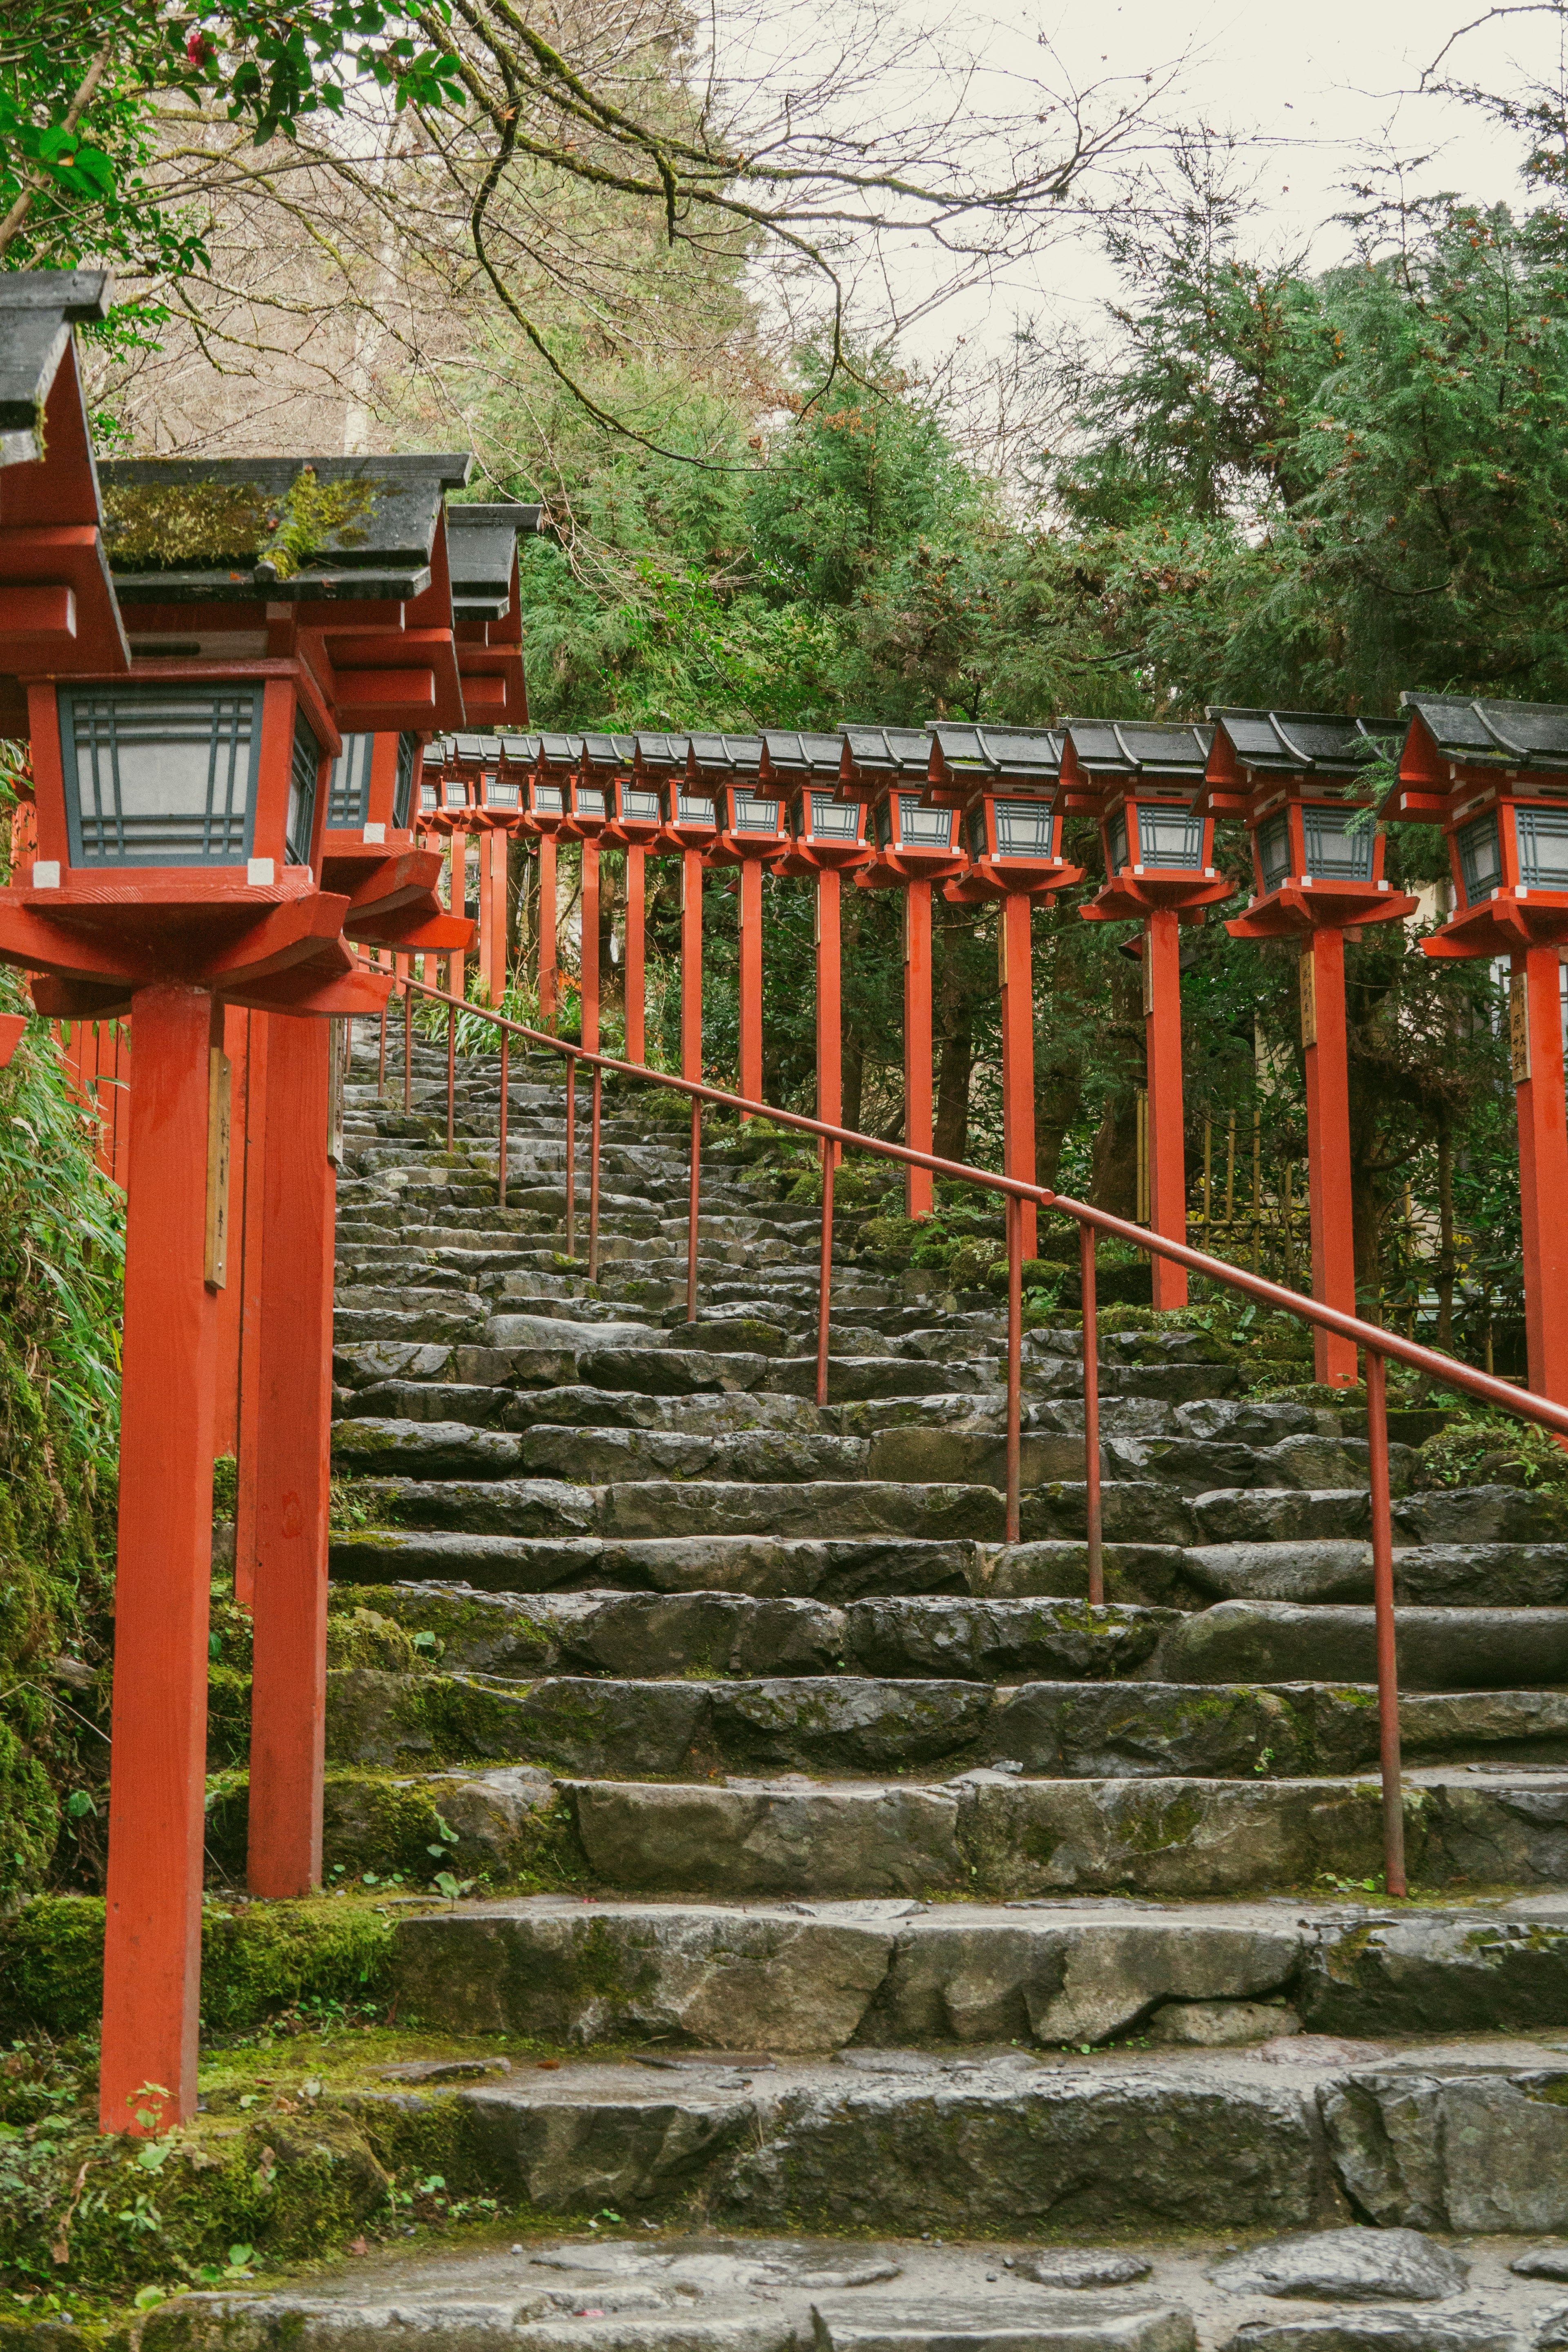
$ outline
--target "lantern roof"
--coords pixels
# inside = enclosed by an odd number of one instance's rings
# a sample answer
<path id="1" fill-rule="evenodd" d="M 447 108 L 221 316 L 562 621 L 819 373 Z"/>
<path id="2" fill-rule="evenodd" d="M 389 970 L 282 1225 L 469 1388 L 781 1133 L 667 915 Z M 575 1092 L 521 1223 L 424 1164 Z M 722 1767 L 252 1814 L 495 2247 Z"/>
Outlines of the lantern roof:
<path id="1" fill-rule="evenodd" d="M 500 737 L 471 733 L 459 733 L 453 739 L 456 760 L 482 763 L 498 761 L 502 755 Z"/>
<path id="2" fill-rule="evenodd" d="M 841 729 L 841 739 L 856 778 L 875 782 L 907 778 L 923 784 L 927 780 L 931 758 L 931 736 L 925 729 L 896 728 L 848 725 Z"/>
<path id="3" fill-rule="evenodd" d="M 755 776 L 759 770 L 763 748 L 762 736 L 731 736 L 721 734 L 702 733 L 689 737 L 690 761 L 697 768 L 706 773 L 720 772 L 726 775 Z"/>
<path id="4" fill-rule="evenodd" d="M 585 732 L 583 738 L 584 754 L 586 762 L 595 770 L 609 769 L 618 771 L 630 768 L 635 761 L 637 740 L 633 735 L 595 732 Z"/>
<path id="5" fill-rule="evenodd" d="M 1392 751 L 1405 732 L 1406 722 L 1395 717 L 1360 718 L 1336 714 L 1309 713 L 1210 706 L 1207 715 L 1216 727 L 1209 771 L 1214 781 L 1226 781 L 1240 769 L 1261 775 L 1353 777 L 1370 762 Z"/>
<path id="6" fill-rule="evenodd" d="M 541 754 L 542 740 L 539 735 L 509 735 L 500 738 L 501 756 L 511 764 L 529 765 L 536 761 Z"/>
<path id="7" fill-rule="evenodd" d="M 934 722 L 931 727 L 933 782 L 963 782 L 1033 784 L 1054 781 L 1059 776 L 1065 736 L 1057 729 L 993 729 Z"/>
<path id="8" fill-rule="evenodd" d="M 1399 701 L 1413 721 L 1419 721 L 1442 760 L 1458 767 L 1556 774 L 1568 771 L 1568 706 L 1413 692 L 1404 692 Z"/>
<path id="9" fill-rule="evenodd" d="M 837 782 L 840 772 L 844 739 L 840 733 L 764 730 L 763 736 L 766 767 L 771 774 L 796 781 L 813 777 Z"/>
<path id="10" fill-rule="evenodd" d="M 105 270 L 80 269 L 69 271 L 22 271 L 0 273 L 0 467 L 41 460 L 45 454 L 40 430 L 44 406 L 63 359 L 71 345 L 73 326 L 105 319 L 112 299 L 112 278 Z"/>
<path id="11" fill-rule="evenodd" d="M 666 733 L 638 732 L 634 738 L 636 764 L 642 772 L 668 775 L 678 772 L 684 773 L 688 761 L 689 739 L 685 733 Z"/>
<path id="12" fill-rule="evenodd" d="M 446 489 L 462 486 L 473 461 L 462 454 L 358 457 L 111 460 L 100 467 L 104 545 L 120 604 L 343 600 L 413 601 L 430 585 L 433 551 Z"/>
<path id="13" fill-rule="evenodd" d="M 454 618 L 458 621 L 490 621 L 505 617 L 510 606 L 517 537 L 539 530 L 542 508 L 537 504 L 447 502 L 447 517 Z"/>
<path id="14" fill-rule="evenodd" d="M 584 739 L 581 735 L 557 732 L 543 732 L 537 738 L 538 751 L 536 757 L 549 770 L 574 770 L 583 755 Z"/>
<path id="15" fill-rule="evenodd" d="M 1212 725 L 1126 720 L 1068 719 L 1063 728 L 1077 772 L 1085 779 L 1104 783 L 1143 777 L 1204 782 L 1215 732 Z"/>

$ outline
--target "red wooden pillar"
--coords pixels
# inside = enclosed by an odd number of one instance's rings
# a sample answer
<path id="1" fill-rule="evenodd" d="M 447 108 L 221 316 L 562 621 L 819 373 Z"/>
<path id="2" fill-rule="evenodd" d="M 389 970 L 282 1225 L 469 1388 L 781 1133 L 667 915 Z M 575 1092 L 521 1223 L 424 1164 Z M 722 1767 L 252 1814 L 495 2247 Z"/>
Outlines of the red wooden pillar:
<path id="1" fill-rule="evenodd" d="M 233 1160 L 233 1211 L 230 1279 L 239 1289 L 239 1339 L 235 1587 L 236 1604 L 249 1610 L 253 1603 L 258 1538 L 258 1412 L 259 1391 L 259 1351 L 262 1325 L 263 1192 L 268 1068 L 275 1016 L 257 1012 L 250 1013 L 243 1106 L 243 1152 Z"/>
<path id="2" fill-rule="evenodd" d="M 164 2125 L 195 2111 L 203 1864 L 216 1300 L 205 1279 L 213 1045 L 222 1033 L 206 990 L 169 982 L 142 988 L 134 998 L 135 1046 L 131 1101 L 115 1640 L 100 2116 L 104 2131 L 132 2129 L 137 2108 L 159 2109 Z M 138 2096 L 148 2084 L 162 2086 L 163 2098 Z"/>
<path id="3" fill-rule="evenodd" d="M 600 940 L 600 901 L 599 847 L 596 840 L 585 839 L 581 843 L 580 966 L 581 995 L 581 1042 L 586 1051 L 597 1052 L 599 1045 L 600 999 L 599 946 Z"/>
<path id="4" fill-rule="evenodd" d="M 757 858 L 745 858 L 739 868 L 740 915 L 739 947 L 740 1094 L 748 1099 L 759 1102 L 763 1097 L 763 866 Z"/>
<path id="5" fill-rule="evenodd" d="M 1307 1113 L 1313 1298 L 1349 1314 L 1356 1312 L 1350 1151 L 1343 929 L 1316 928 L 1302 945 L 1301 1001 Z M 1334 1387 L 1353 1387 L 1358 1378 L 1355 1343 L 1320 1329 L 1314 1332 L 1315 1379 Z"/>
<path id="6" fill-rule="evenodd" d="M 455 832 L 450 835 L 448 906 L 451 912 L 458 916 L 465 915 L 467 903 L 467 862 L 468 835 L 462 832 Z M 446 978 L 447 992 L 461 1000 L 466 999 L 466 956 L 460 950 L 447 953 Z"/>
<path id="7" fill-rule="evenodd" d="M 645 952 L 646 906 L 645 848 L 634 844 L 626 848 L 625 946 L 624 959 L 625 1055 L 626 1061 L 641 1065 L 646 1061 Z"/>
<path id="8" fill-rule="evenodd" d="M 1565 1130 L 1559 953 L 1555 945 L 1538 945 L 1516 950 L 1511 957 L 1510 1018 L 1520 1152 L 1521 1221 L 1529 1387 L 1558 1402 L 1568 1402 L 1568 1140 Z"/>
<path id="9" fill-rule="evenodd" d="M 237 1460 L 239 1449 L 243 1284 L 240 1277 L 242 1244 L 239 1230 L 243 1214 L 243 1170 L 245 1162 L 248 1046 L 252 1013 L 243 1008 L 228 1007 L 224 1010 L 224 1049 L 229 1057 L 231 1071 L 231 1218 L 226 1282 L 217 1296 L 217 1362 L 214 1441 L 215 1457 L 232 1455 Z"/>
<path id="10" fill-rule="evenodd" d="M 558 997 L 556 913 L 556 839 L 547 833 L 539 837 L 538 947 L 537 966 L 540 1020 L 544 1028 L 554 1026 Z"/>
<path id="11" fill-rule="evenodd" d="M 500 1005 L 507 985 L 507 832 L 491 828 L 480 835 L 480 880 L 479 952 L 487 992 L 492 1007 Z"/>
<path id="12" fill-rule="evenodd" d="M 682 850 L 681 931 L 681 1076 L 700 1081 L 702 1051 L 702 866 L 700 853 L 692 849 Z"/>
<path id="13" fill-rule="evenodd" d="M 930 1154 L 933 1148 L 931 883 L 912 880 L 904 886 L 904 1031 L 905 1146 Z M 931 1172 L 910 1167 L 906 1172 L 906 1213 L 912 1219 L 929 1214 L 934 1202 Z"/>
<path id="14" fill-rule="evenodd" d="M 837 868 L 821 867 L 816 876 L 816 1118 L 831 1126 L 842 1123 L 841 986 L 841 876 Z M 842 1147 L 834 1146 L 835 1164 L 842 1158 Z"/>
<path id="15" fill-rule="evenodd" d="M 1004 1109 L 1004 1172 L 1033 1184 L 1036 1175 L 1031 931 L 1032 903 L 1028 896 L 1016 891 L 1005 897 L 1000 904 Z M 1026 1260 L 1036 1255 L 1037 1236 L 1036 1204 L 1026 1202 L 1022 1208 L 1021 1252 Z"/>
<path id="16" fill-rule="evenodd" d="M 1144 919 L 1142 949 L 1143 1002 L 1145 1017 L 1151 1215 L 1152 1230 L 1184 1244 L 1187 1239 L 1180 991 L 1179 919 L 1175 907 L 1153 908 Z M 1189 1303 L 1186 1270 L 1156 1255 L 1152 1257 L 1152 1303 L 1156 1308 L 1176 1308 Z"/>
<path id="17" fill-rule="evenodd" d="M 300 1895 L 320 1882 L 324 1726 L 332 1278 L 336 1177 L 328 1157 L 330 1077 L 335 1031 L 325 1020 L 277 1016 L 272 1019 L 261 1182 L 262 1261 L 256 1433 L 256 1555 L 247 1883 L 254 1893 L 272 1896 Z"/>

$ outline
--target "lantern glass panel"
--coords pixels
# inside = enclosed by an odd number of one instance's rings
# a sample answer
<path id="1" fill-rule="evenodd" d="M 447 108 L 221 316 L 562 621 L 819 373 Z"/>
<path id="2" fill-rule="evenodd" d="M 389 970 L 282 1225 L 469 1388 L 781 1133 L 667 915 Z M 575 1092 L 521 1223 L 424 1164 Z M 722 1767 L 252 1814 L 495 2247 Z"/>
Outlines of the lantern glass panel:
<path id="1" fill-rule="evenodd" d="M 773 836 L 778 832 L 779 804 L 777 801 L 764 800 L 737 791 L 733 797 L 733 831 Z"/>
<path id="2" fill-rule="evenodd" d="M 661 815 L 658 793 L 623 785 L 621 796 L 622 815 L 630 822 L 657 823 Z"/>
<path id="3" fill-rule="evenodd" d="M 899 797 L 900 836 L 905 846 L 947 850 L 951 845 L 951 811 L 923 807 L 918 794 L 901 793 Z"/>
<path id="4" fill-rule="evenodd" d="M 1515 811 L 1521 883 L 1525 887 L 1568 891 L 1568 813 L 1523 807 Z"/>
<path id="5" fill-rule="evenodd" d="M 708 796 L 679 790 L 676 794 L 676 823 L 683 824 L 713 825 L 714 821 L 714 808 L 712 800 Z"/>
<path id="6" fill-rule="evenodd" d="M 1320 879 L 1372 880 L 1375 829 L 1363 814 L 1349 809 L 1303 805 L 1303 817 L 1307 873 Z M 1354 824 L 1358 814 L 1363 815 L 1361 824 Z"/>
<path id="7" fill-rule="evenodd" d="M 58 701 L 71 863 L 76 866 L 237 865 L 252 854 L 254 793 L 258 766 L 263 690 L 258 686 L 216 691 L 204 688 L 60 689 Z"/>
<path id="8" fill-rule="evenodd" d="M 285 833 L 285 859 L 288 864 L 303 866 L 309 865 L 316 800 L 322 755 L 316 737 L 303 717 L 297 714 L 293 740 L 288 814 Z"/>
<path id="9" fill-rule="evenodd" d="M 415 772 L 419 751 L 419 737 L 412 731 L 405 730 L 399 734 L 393 810 L 393 824 L 397 830 L 406 829 L 409 820 Z"/>
<path id="10" fill-rule="evenodd" d="M 574 790 L 574 807 L 577 814 L 595 817 L 603 817 L 605 814 L 605 801 L 603 788 L 579 785 Z"/>
<path id="11" fill-rule="evenodd" d="M 422 814 L 433 814 L 437 812 L 439 803 L 437 785 L 433 782 L 425 782 L 421 784 L 420 796 L 420 808 Z"/>
<path id="12" fill-rule="evenodd" d="M 815 792 L 811 794 L 813 838 L 826 840 L 854 840 L 858 835 L 859 823 L 858 803 L 838 803 L 831 794 Z"/>
<path id="13" fill-rule="evenodd" d="M 341 752 L 331 764 L 329 792 L 328 825 L 335 830 L 361 826 L 367 821 L 374 737 L 368 733 L 344 735 Z"/>
<path id="14" fill-rule="evenodd" d="M 1467 904 L 1473 905 L 1492 896 L 1502 881 L 1502 866 L 1498 816 L 1493 811 L 1458 829 L 1456 837 Z"/>
<path id="15" fill-rule="evenodd" d="M 989 843 L 984 803 L 976 803 L 967 811 L 965 819 L 968 837 L 968 853 L 972 860 L 978 861 L 989 855 Z"/>
<path id="16" fill-rule="evenodd" d="M 1202 863 L 1204 823 L 1191 809 L 1155 803 L 1139 805 L 1140 857 L 1144 865 L 1169 869 L 1196 869 Z"/>
<path id="17" fill-rule="evenodd" d="M 885 796 L 873 804 L 871 814 L 872 839 L 878 848 L 885 849 L 890 845 L 893 825 L 890 798 Z"/>
<path id="18" fill-rule="evenodd" d="M 520 783 L 514 780 L 506 780 L 489 774 L 485 780 L 484 795 L 485 805 L 489 808 L 502 811 L 514 811 L 521 807 L 521 791 Z"/>
<path id="19" fill-rule="evenodd" d="M 998 856 L 1047 860 L 1052 855 L 1053 813 L 1049 805 L 1037 801 L 999 801 L 994 804 Z"/>
<path id="20" fill-rule="evenodd" d="M 538 814 L 563 814 L 563 790 L 558 785 L 541 783 L 533 787 L 533 808 Z"/>
<path id="21" fill-rule="evenodd" d="M 1265 894 L 1273 891 L 1286 881 L 1291 872 L 1291 852 L 1288 813 L 1280 809 L 1258 828 L 1255 836 L 1256 850 Z"/>
<path id="22" fill-rule="evenodd" d="M 1119 807 L 1110 820 L 1108 827 L 1109 866 L 1111 873 L 1119 873 L 1128 863 L 1128 837 L 1125 813 L 1124 809 Z"/>
<path id="23" fill-rule="evenodd" d="M 442 805 L 447 809 L 462 809 L 468 805 L 468 796 L 466 785 L 461 780 L 445 779 L 442 787 Z"/>

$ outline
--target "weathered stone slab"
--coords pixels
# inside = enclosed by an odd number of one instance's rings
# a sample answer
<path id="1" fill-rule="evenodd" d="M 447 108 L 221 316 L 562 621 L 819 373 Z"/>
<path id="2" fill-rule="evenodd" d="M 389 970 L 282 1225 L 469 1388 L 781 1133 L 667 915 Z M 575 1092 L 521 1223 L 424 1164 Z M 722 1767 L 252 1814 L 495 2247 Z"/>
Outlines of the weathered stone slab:
<path id="1" fill-rule="evenodd" d="M 1417 2231 L 1407 2229 L 1354 2227 L 1293 2236 L 1266 2243 L 1216 2265 L 1211 2273 L 1214 2282 L 1231 2293 L 1320 2301 L 1442 2301 L 1459 2292 L 1467 2282 L 1468 2264 Z"/>
<path id="2" fill-rule="evenodd" d="M 1568 2069 L 1502 2073 L 1421 2070 L 1358 2072 L 1320 2092 L 1321 2109 L 1338 2177 L 1357 2209 L 1383 2227 L 1483 2233 L 1559 2233 L 1568 2227 Z"/>
<path id="3" fill-rule="evenodd" d="M 799 1789 L 778 1783 L 735 1788 L 704 1785 L 671 1787 L 578 1781 L 567 1783 L 584 1851 L 602 1881 L 628 1890 L 752 1895 L 909 1895 L 966 1884 L 966 1873 L 957 1844 L 958 1799 L 946 1790 L 919 1787 L 841 1784 Z"/>

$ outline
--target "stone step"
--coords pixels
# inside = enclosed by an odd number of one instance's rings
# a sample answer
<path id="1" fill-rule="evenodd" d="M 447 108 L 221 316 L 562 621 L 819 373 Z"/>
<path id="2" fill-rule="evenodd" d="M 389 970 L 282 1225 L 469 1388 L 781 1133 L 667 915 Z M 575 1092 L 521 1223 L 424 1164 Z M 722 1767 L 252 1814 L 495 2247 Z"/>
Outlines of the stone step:
<path id="1" fill-rule="evenodd" d="M 348 1666 L 328 1675 L 327 1754 L 337 1763 L 387 1767 L 505 1760 L 579 1775 L 689 1780 L 707 1773 L 849 1775 L 962 1772 L 983 1767 L 1034 1778 L 1079 1780 L 1331 1777 L 1372 1769 L 1378 1763 L 1379 1727 L 1374 1688 L 1316 1684 L 1225 1685 L 1026 1680 L 1000 1686 L 977 1679 L 881 1678 L 852 1671 L 710 1680 L 679 1671 L 664 1679 L 584 1676 L 580 1668 L 528 1680 Z M 1568 1693 L 1511 1691 L 1401 1696 L 1402 1751 L 1410 1766 L 1489 1760 L 1559 1767 L 1568 1793 Z"/>
<path id="2" fill-rule="evenodd" d="M 1568 1604 L 1568 1543 L 1402 1545 L 1394 1552 L 1394 1591 L 1397 1603 L 1426 1602 L 1458 1608 L 1510 1608 Z M 1204 1597 L 1319 1602 L 1370 1601 L 1373 1591 L 1371 1542 L 1350 1540 L 1200 1546 L 1185 1552 L 1183 1571 L 1195 1593 Z"/>
<path id="3" fill-rule="evenodd" d="M 1294 1680 L 1308 1676 L 1365 1682 L 1376 1678 L 1373 1611 L 1369 1607 L 1232 1600 L 1187 1615 L 1162 1639 L 1160 1669 L 1193 1681 Z M 1479 1690 L 1568 1684 L 1568 1608 L 1448 1609 L 1416 1606 L 1395 1611 L 1399 1683 L 1402 1690 Z"/>
<path id="4" fill-rule="evenodd" d="M 363 2128 L 383 2104 L 388 2130 L 461 2113 L 466 2172 L 508 2210 L 611 2217 L 611 2226 L 685 2217 L 743 2234 L 739 2251 L 757 2259 L 763 2232 L 829 2232 L 836 2242 L 875 2232 L 981 2242 L 985 2284 L 1012 2277 L 985 2240 L 1158 2236 L 1169 2252 L 1172 2235 L 1302 2231 L 1349 2227 L 1360 2214 L 1388 2229 L 1530 2235 L 1562 2229 L 1568 2217 L 1568 2068 L 1527 2039 L 1493 2036 L 1464 2042 L 1300 2053 L 1281 2063 L 1229 2053 L 1122 2052 L 1060 2057 L 1005 2049 L 900 2068 L 871 2053 L 745 2067 L 722 2060 L 662 2068 L 582 2061 L 470 2086 L 353 2091 L 342 2102 Z M 826 2352 L 841 2326 L 860 2352 L 959 2345 L 1083 2352 L 1107 2340 L 1146 2352 L 1192 2352 L 1192 2317 L 1143 2336 L 1098 2333 L 1115 2304 L 1100 2292 L 1071 2298 L 1082 2316 L 1068 2331 L 1055 2297 L 1054 2335 L 964 2334 L 985 2303 L 965 2296 L 956 2335 L 941 2326 L 939 2305 L 921 2297 L 900 2328 L 877 2326 L 874 2302 L 835 2302 L 811 2323 L 774 2305 L 773 2334 L 692 2332 L 692 2296 L 684 2296 L 678 2344 L 775 2352 L 814 2341 Z M 1305 2315 L 1244 2343 L 1305 2352 L 1491 2344 L 1495 2352 L 1523 2337 L 1465 2332 L 1400 2336 L 1387 2302 L 1382 2314 Z M 262 2302 L 265 2324 L 243 2324 L 247 2298 L 179 2296 L 150 2345 L 187 2346 L 204 2322 L 212 2346 L 300 2340 L 302 2323 Z M 668 2341 L 623 2306 L 599 2334 L 515 2325 L 516 2290 L 488 2326 L 527 2352 L 561 2343 L 608 2347 Z M 668 2282 L 654 2239 L 614 2264 L 603 2242 L 569 2310 L 605 2316 L 623 2281 Z M 313 2340 L 370 2344 L 410 2330 L 418 2315 L 402 2303 L 379 2326 L 331 2302 Z M 1515 2281 L 1509 2302 L 1543 2315 L 1550 2299 Z"/>
<path id="5" fill-rule="evenodd" d="M 464 1533 L 439 1528 L 334 1533 L 330 1543 L 330 1572 L 336 1584 L 383 1586 L 392 1578 L 437 1579 L 504 1595 L 609 1587 L 634 1592 L 710 1593 L 786 1599 L 816 1597 L 836 1603 L 889 1591 L 960 1595 L 980 1582 L 984 1573 L 985 1548 L 973 1543 L 897 1537 L 841 1539 L 740 1535 L 630 1540 L 601 1538 L 584 1528 L 570 1538 L 522 1532 Z M 411 1491 L 419 1502 L 435 1507 L 442 1491 L 432 1484 Z M 546 1489 L 536 1509 L 541 1519 L 552 1517 L 557 1490 Z M 529 1503 L 518 1495 L 508 1516 L 524 1521 Z"/>
<path id="6" fill-rule="evenodd" d="M 1552 1896 L 1520 1897 L 1502 1906 L 1443 1904 L 1416 1910 L 1306 1901 L 1162 1905 L 1113 1897 L 1086 1905 L 1044 1898 L 1013 1906 L 910 1901 L 729 1906 L 602 1902 L 546 1894 L 508 1902 L 471 1902 L 396 1922 L 393 1965 L 400 2014 L 449 2035 L 516 2034 L 569 2047 L 650 2037 L 673 2057 L 686 2048 L 800 2054 L 851 2048 L 872 2066 L 883 2052 L 937 2074 L 936 2052 L 967 2044 L 1078 2047 L 1144 2035 L 1165 2044 L 1255 2048 L 1289 2037 L 1542 2032 L 1568 2031 L 1568 1911 Z"/>
<path id="7" fill-rule="evenodd" d="M 458 1422 L 356 1418 L 336 1422 L 332 1433 L 332 1457 L 339 1468 L 373 1469 L 415 1478 L 475 1478 L 528 1476 L 605 1485 L 619 1480 L 697 1479 L 769 1484 L 784 1480 L 865 1479 L 869 1449 L 865 1442 L 819 1433 L 752 1429 L 708 1436 L 679 1430 L 533 1425 L 521 1431 L 469 1426 Z"/>

